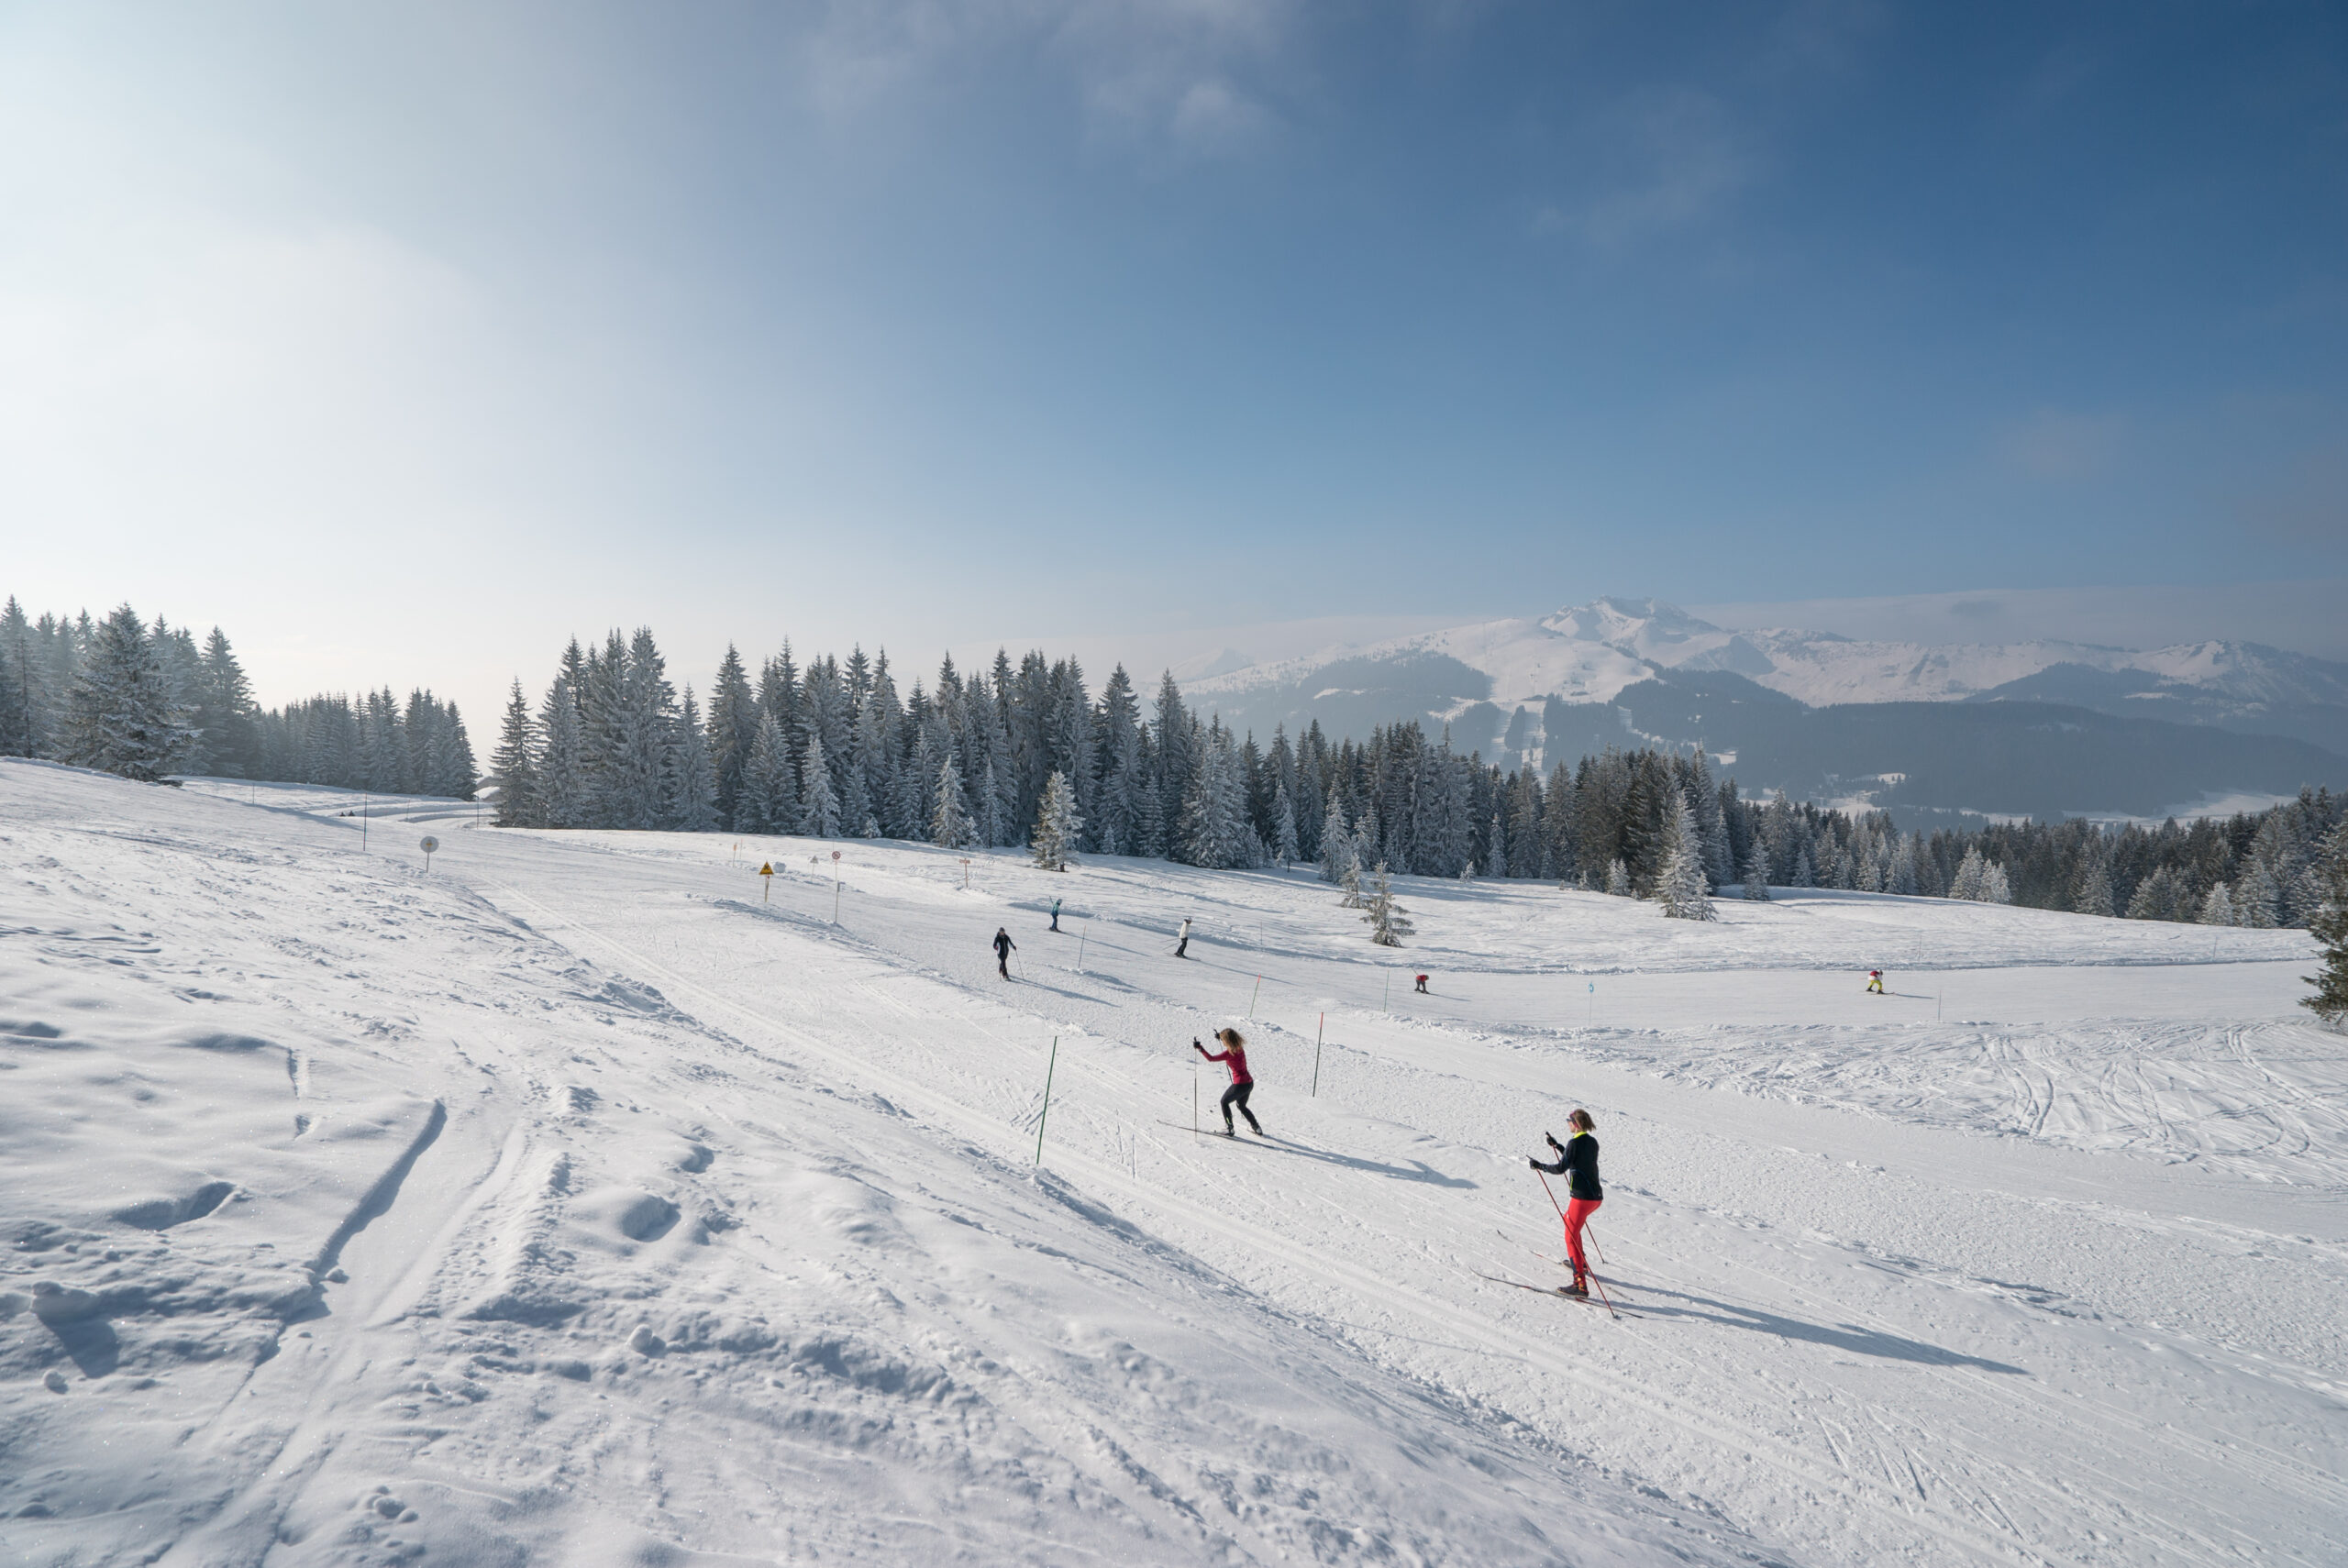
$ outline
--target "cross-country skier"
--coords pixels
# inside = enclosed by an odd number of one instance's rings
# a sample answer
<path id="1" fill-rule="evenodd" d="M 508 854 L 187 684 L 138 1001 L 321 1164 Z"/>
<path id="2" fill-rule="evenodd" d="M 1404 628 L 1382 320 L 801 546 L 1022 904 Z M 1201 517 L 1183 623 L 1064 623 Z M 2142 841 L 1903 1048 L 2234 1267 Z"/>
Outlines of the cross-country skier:
<path id="1" fill-rule="evenodd" d="M 1179 933 L 1176 957 L 1187 957 L 1187 944 L 1190 938 L 1192 922 L 1191 918 L 1187 917 L 1183 921 Z"/>
<path id="2" fill-rule="evenodd" d="M 1059 932 L 1058 920 L 1062 905 L 1060 900 L 1055 899 L 1051 907 L 1049 930 L 1056 933 Z"/>
<path id="3" fill-rule="evenodd" d="M 1015 949 L 1015 944 L 1008 935 L 1006 928 L 999 927 L 992 944 L 998 957 L 999 973 L 1008 980 L 1007 962 L 1009 954 Z"/>
<path id="4" fill-rule="evenodd" d="M 1254 1084 L 1246 1058 L 1244 1039 L 1235 1030 L 1225 1028 L 1216 1032 L 1224 1051 L 1208 1054 L 1195 1037 L 1192 1047 L 1207 1061 L 1226 1063 L 1232 1081 L 1221 1099 L 1225 1135 L 1236 1137 L 1231 1111 L 1235 1105 L 1256 1135 L 1264 1136 L 1263 1130 L 1247 1105 Z"/>
<path id="5" fill-rule="evenodd" d="M 1879 995 L 1888 994 L 1885 990 L 1883 970 L 1872 968 L 1869 972 L 1869 979 L 1866 990 L 1871 993 Z"/>
<path id="6" fill-rule="evenodd" d="M 1594 1121 L 1588 1110 L 1577 1108 L 1567 1119 L 1576 1131 L 1566 1145 L 1560 1145 L 1552 1134 L 1544 1137 L 1558 1157 L 1555 1164 L 1545 1165 L 1529 1155 L 1528 1162 L 1535 1171 L 1568 1176 L 1568 1202 L 1564 1215 L 1565 1238 L 1574 1276 L 1567 1294 L 1588 1296 L 1587 1269 L 1581 1233 L 1589 1217 L 1602 1205 L 1603 1193 L 1599 1176 L 1599 1142 L 1594 1135 Z"/>

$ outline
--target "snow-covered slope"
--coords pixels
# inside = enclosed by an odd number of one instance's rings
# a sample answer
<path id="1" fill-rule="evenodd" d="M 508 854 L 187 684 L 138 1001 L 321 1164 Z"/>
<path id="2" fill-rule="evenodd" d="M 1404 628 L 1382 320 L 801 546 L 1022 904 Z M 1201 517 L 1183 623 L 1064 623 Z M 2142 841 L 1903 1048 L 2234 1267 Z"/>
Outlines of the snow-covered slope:
<path id="1" fill-rule="evenodd" d="M 28 1563 L 490 1562 L 2321 1562 L 2348 1508 L 2348 1222 L 2342 1043 L 2298 1021 L 2305 933 L 2151 926 L 1931 900 L 1811 894 L 1684 926 L 1632 902 L 1521 885 L 1403 884 L 1422 937 L 1388 955 L 1315 881 L 1111 859 L 1062 876 L 914 846 L 475 830 L 471 812 L 417 802 L 358 827 L 327 792 L 234 786 L 169 790 L 0 760 L 0 1540 Z M 1623 1319 L 1478 1277 L 1553 1280 L 1556 1220 L 1522 1157 L 1578 1103 L 1598 1113 L 1610 1190 L 1597 1230 Z M 1194 1141 L 1191 1036 L 1227 1021 L 1250 1030 L 1270 1146 Z M 1020 944 L 1013 982 L 996 979 L 985 939 L 1004 923 Z M 1862 997 L 1857 969 L 1888 962 L 1893 996 Z M 1200 922 L 1188 961 L 1168 950 L 1182 914 Z"/>

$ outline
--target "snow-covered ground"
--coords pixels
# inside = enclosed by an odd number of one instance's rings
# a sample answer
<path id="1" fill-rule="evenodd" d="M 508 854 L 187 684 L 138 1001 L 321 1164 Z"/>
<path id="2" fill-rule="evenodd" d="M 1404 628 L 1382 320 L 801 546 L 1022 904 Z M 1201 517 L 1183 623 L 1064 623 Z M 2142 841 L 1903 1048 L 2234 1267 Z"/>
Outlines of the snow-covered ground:
<path id="1" fill-rule="evenodd" d="M 1718 925 L 1662 922 L 1649 906 L 1524 885 L 1401 884 L 1420 934 L 1390 954 L 1309 873 L 1215 874 L 1115 859 L 1061 875 L 909 845 L 488 830 L 448 802 L 372 802 L 362 855 L 355 796 L 205 782 L 177 791 L 5 760 L 0 806 L 0 1555 L 34 1563 L 913 1562 L 2337 1563 L 2348 1509 L 2348 1042 L 2300 1021 L 2309 939 L 1844 893 L 1725 904 Z M 1523 1157 L 1579 1103 L 1597 1114 L 1610 1190 L 1595 1229 L 1623 1318 L 1478 1277 L 1555 1283 L 1557 1221 Z M 1224 1021 L 1249 1030 L 1271 1146 L 1194 1140 L 1191 1110 L 1220 1091 L 1187 1043 Z M 999 923 L 1021 944 L 1006 985 L 985 945 Z"/>

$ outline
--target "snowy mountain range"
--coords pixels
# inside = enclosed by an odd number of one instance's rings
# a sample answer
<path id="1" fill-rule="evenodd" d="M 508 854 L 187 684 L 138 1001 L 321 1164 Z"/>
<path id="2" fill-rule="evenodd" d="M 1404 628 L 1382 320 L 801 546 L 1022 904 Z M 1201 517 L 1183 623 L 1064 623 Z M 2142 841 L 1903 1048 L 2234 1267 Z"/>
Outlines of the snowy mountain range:
<path id="1" fill-rule="evenodd" d="M 1409 718 L 1452 728 L 1455 744 L 1508 767 L 1569 760 L 1605 744 L 1704 745 L 1735 761 L 1746 785 L 1913 807 L 1998 812 L 2108 812 L 2143 815 L 2231 794 L 2289 794 L 2304 784 L 2348 785 L 2348 667 L 2252 643 L 2214 641 L 2139 650 L 2058 641 L 1953 646 L 1860 640 L 1800 629 L 1730 630 L 1658 601 L 1603 598 L 1538 619 L 1497 620 L 1229 671 L 1188 683 L 1193 700 L 1258 734 L 1318 720 L 1333 737 Z"/>

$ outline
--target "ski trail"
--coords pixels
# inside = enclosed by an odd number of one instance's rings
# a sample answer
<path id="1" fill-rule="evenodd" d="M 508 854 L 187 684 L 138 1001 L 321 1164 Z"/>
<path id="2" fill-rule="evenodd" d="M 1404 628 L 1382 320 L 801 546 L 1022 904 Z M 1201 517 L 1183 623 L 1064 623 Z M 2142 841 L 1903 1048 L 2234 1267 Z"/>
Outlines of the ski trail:
<path id="1" fill-rule="evenodd" d="M 1195 1228 L 1257 1253 L 1268 1263 L 1305 1272 L 1338 1289 L 1406 1306 L 1429 1329 L 1468 1332 L 1484 1351 L 1525 1356 L 1549 1374 L 1602 1397 L 1633 1406 L 1709 1447 L 1728 1434 L 1742 1451 L 1766 1459 L 1788 1478 L 1840 1496 L 1847 1507 L 1868 1508 L 1922 1530 L 1942 1544 L 1984 1561 L 2010 1561 L 2021 1542 L 1982 1533 L 1977 1526 L 1935 1506 L 1918 1510 L 1849 1474 L 1813 1463 L 1801 1451 L 1718 1409 L 1689 1409 L 1686 1399 L 1657 1397 L 1641 1382 L 1526 1342 L 1519 1333 L 1463 1320 L 1458 1304 L 1441 1301 L 1369 1269 L 1309 1251 L 1301 1254 L 1293 1239 L 1217 1209 L 1135 1182 L 1123 1172 L 1081 1152 L 1061 1147 L 1051 1152 L 1052 1165 L 1064 1171 L 1074 1166 L 1091 1185 L 1180 1218 Z M 787 1047 L 875 1084 L 941 1124 L 982 1144 L 991 1142 L 999 1126 L 924 1084 L 735 1002 L 614 937 L 567 919 L 526 893 L 501 882 L 503 891 L 537 911 L 548 923 L 541 930 L 569 929 L 619 958 L 659 975 L 679 993 L 693 995 L 760 1031 L 781 1036 Z M 1702 1372 L 1688 1356 L 1673 1356 L 1692 1372 Z"/>

